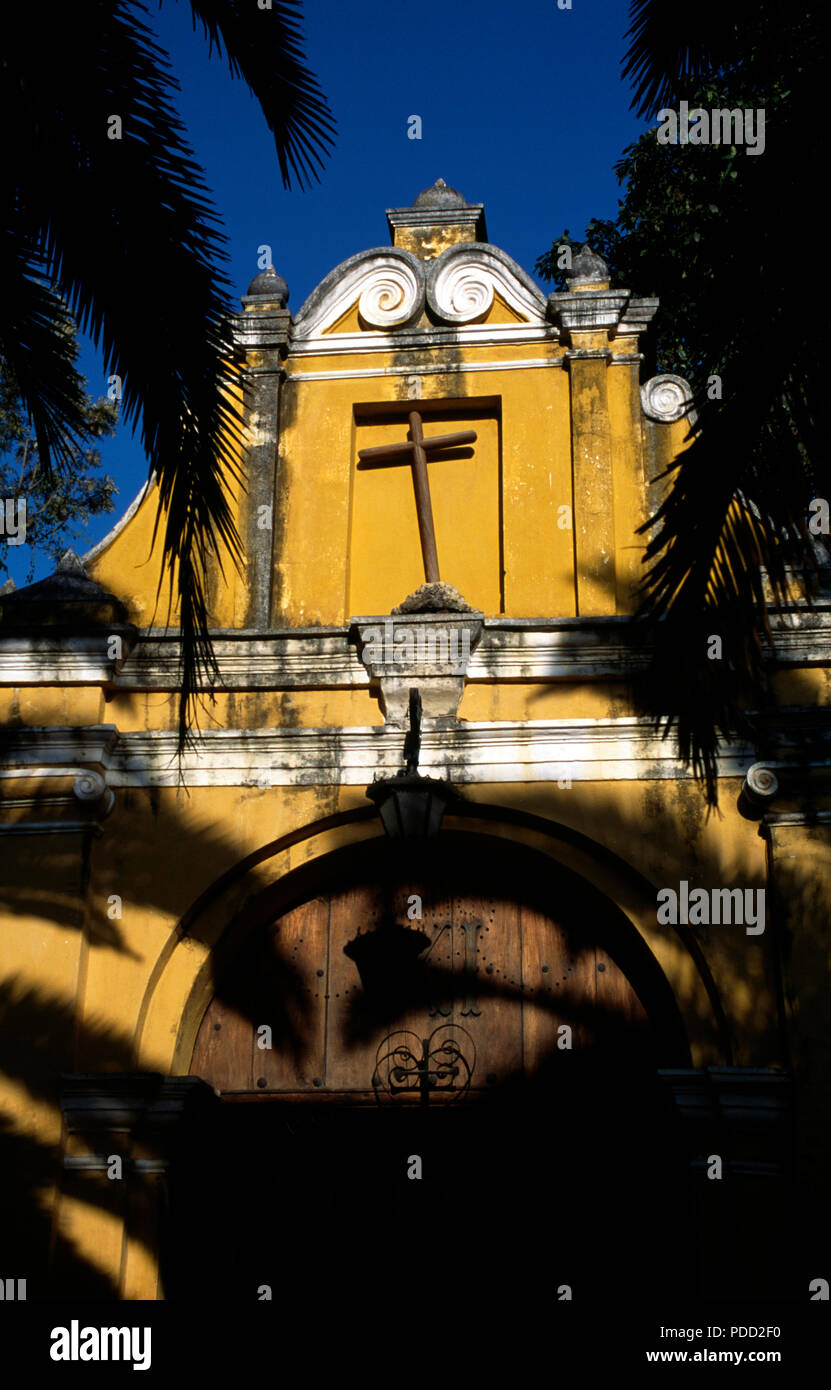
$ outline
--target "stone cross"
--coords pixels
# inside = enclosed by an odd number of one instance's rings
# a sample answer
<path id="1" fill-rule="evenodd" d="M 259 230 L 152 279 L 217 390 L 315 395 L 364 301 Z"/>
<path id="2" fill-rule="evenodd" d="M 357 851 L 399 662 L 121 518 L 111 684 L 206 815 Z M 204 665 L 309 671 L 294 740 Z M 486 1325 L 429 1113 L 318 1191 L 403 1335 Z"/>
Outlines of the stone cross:
<path id="1" fill-rule="evenodd" d="M 426 583 L 439 583 L 440 578 L 426 457 L 435 450 L 474 442 L 477 436 L 475 431 L 469 430 L 425 439 L 422 432 L 422 419 L 417 411 L 409 413 L 409 440 L 405 442 L 364 449 L 358 452 L 359 460 L 370 465 L 387 463 L 394 464 L 410 462 L 412 471 Z"/>

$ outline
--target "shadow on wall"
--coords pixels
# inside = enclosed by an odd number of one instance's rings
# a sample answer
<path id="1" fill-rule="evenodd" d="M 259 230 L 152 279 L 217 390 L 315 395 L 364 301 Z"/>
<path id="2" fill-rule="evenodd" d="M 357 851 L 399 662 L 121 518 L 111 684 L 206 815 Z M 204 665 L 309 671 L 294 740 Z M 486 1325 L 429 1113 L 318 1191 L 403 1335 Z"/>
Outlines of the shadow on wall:
<path id="1" fill-rule="evenodd" d="M 61 999 L 23 977 L 6 982 L 0 995 L 0 1067 L 7 1078 L 30 1099 L 34 1111 L 43 1105 L 53 1117 L 58 1108 L 61 1073 L 129 1072 L 135 1069 L 134 1039 L 128 1032 L 77 1019 L 74 1002 Z M 29 1297 L 118 1297 L 118 1289 L 67 1234 L 53 1229 L 54 1214 L 43 1197 L 51 1182 L 62 1180 L 58 1147 L 5 1127 L 2 1156 L 2 1196 L 4 1276 L 28 1278 Z M 237 852 L 233 839 L 215 829 L 194 831 L 184 815 L 165 806 L 150 823 L 146 817 L 140 828 L 145 844 L 142 902 L 162 913 L 177 910 L 182 885 L 173 868 L 185 861 L 192 865 L 198 882 L 215 882 L 217 864 L 234 865 Z M 277 1013 L 271 996 L 270 1011 L 281 1046 L 299 1056 L 307 1045 L 304 1028 L 307 1006 L 296 970 L 273 933 L 271 939 L 273 976 L 283 997 Z M 127 1234 L 150 1247 L 154 1241 L 141 1217 L 141 1205 L 127 1200 L 128 1183 L 108 1180 L 106 1175 L 85 1174 L 71 1185 L 77 1203 L 92 1215 L 126 1221 Z M 221 999 L 228 990 L 230 1004 L 253 1024 L 262 1023 L 262 995 L 246 1002 L 228 980 L 219 951 L 212 953 L 215 993 Z M 108 858 L 106 875 L 93 880 L 106 901 L 111 881 L 121 871 L 119 856 L 131 863 L 128 852 L 116 846 Z M 427 983 L 430 993 L 456 993 L 460 981 L 454 973 L 433 969 Z M 125 945 L 114 925 L 110 937 L 95 937 L 104 950 L 121 951 Z M 606 828 L 595 813 L 594 828 L 598 842 L 603 843 Z M 357 1015 L 349 1022 L 357 1037 L 368 1022 Z M 517 1079 L 507 1078 L 502 1089 L 507 1102 Z M 129 825 L 131 799 L 125 796 L 121 814 Z M 46 1273 L 50 1241 L 52 1254 L 50 1275 Z M 502 985 L 493 995 L 512 996 Z M 577 1016 L 575 1023 L 597 1023 Z M 136 1173 L 131 1183 L 145 1181 Z M 484 992 L 481 977 L 476 991 Z M 74 925 L 58 918 L 67 929 Z M 142 1156 L 152 1160 L 152 1150 Z"/>

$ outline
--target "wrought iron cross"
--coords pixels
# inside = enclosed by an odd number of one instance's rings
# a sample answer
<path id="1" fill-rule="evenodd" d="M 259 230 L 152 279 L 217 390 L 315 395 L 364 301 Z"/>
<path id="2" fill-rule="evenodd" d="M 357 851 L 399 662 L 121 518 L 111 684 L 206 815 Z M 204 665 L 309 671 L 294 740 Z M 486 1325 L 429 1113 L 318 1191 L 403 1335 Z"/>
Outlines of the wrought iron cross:
<path id="1" fill-rule="evenodd" d="M 409 440 L 405 442 L 358 450 L 359 460 L 370 465 L 411 463 L 425 576 L 427 583 L 438 583 L 440 577 L 427 466 L 428 454 L 436 450 L 476 442 L 476 431 L 469 430 L 425 439 L 422 430 L 422 419 L 417 411 L 409 413 Z"/>

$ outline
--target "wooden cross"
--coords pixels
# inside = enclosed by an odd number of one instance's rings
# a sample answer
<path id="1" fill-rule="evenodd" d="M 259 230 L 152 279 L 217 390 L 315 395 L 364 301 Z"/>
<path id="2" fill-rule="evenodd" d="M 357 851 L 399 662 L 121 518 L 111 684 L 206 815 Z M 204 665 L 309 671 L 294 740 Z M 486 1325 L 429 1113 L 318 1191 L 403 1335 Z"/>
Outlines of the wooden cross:
<path id="1" fill-rule="evenodd" d="M 411 462 L 425 578 L 428 583 L 438 583 L 440 578 L 427 466 L 427 455 L 435 450 L 477 441 L 476 431 L 468 430 L 427 439 L 423 437 L 421 415 L 415 411 L 409 413 L 409 440 L 405 442 L 358 450 L 359 461 L 374 464 Z"/>

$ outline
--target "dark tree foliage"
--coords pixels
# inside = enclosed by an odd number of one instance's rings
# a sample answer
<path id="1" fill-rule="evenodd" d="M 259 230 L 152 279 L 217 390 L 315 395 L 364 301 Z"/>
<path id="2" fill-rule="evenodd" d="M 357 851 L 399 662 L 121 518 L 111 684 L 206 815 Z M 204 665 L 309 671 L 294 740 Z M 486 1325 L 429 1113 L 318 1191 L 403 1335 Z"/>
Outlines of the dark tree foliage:
<path id="1" fill-rule="evenodd" d="M 644 707 L 677 731 L 682 755 L 706 784 L 709 802 L 715 805 L 718 735 L 755 737 L 754 714 L 767 700 L 765 657 L 771 607 L 794 595 L 796 579 L 810 590 L 816 581 L 817 540 L 808 529 L 811 499 L 829 496 L 828 315 L 816 293 L 825 273 L 813 234 L 823 177 L 821 152 L 830 31 L 819 8 L 800 11 L 777 0 L 728 0 L 692 7 L 668 6 L 660 0 L 634 0 L 625 72 L 637 86 L 633 105 L 645 119 L 678 106 L 765 110 L 765 152 L 749 154 L 744 145 L 659 144 L 654 127 L 626 150 L 616 170 L 625 190 L 616 221 L 592 220 L 585 238 L 609 263 L 614 283 L 662 300 L 647 352 L 646 373 L 671 370 L 687 377 L 693 388 L 692 443 L 670 471 L 672 486 L 650 523 L 641 614 L 655 642 L 655 660 L 637 692 Z M 566 232 L 537 263 L 539 274 L 557 279 L 556 245 L 573 241 Z M 709 634 L 723 637 L 724 660 L 707 659 Z"/>
<path id="2" fill-rule="evenodd" d="M 121 377 L 123 419 L 139 429 L 151 470 L 158 478 L 164 569 L 179 605 L 183 655 L 179 727 L 181 748 L 187 740 L 199 678 L 217 678 L 208 632 L 205 581 L 210 554 L 238 557 L 240 545 L 226 490 L 236 471 L 232 439 L 239 426 L 239 409 L 229 392 L 235 379 L 229 330 L 231 287 L 223 269 L 225 238 L 174 107 L 177 85 L 136 0 L 53 0 L 45 5 L 12 4 L 0 7 L 0 127 L 4 131 L 3 182 L 6 206 L 0 232 L 0 351 L 34 431 L 44 481 L 69 470 L 87 426 L 86 399 L 79 377 L 62 352 L 58 326 L 64 301 L 79 326 L 103 351 L 106 374 Z M 258 100 L 273 136 L 284 186 L 314 181 L 332 142 L 333 123 L 326 103 L 304 61 L 296 0 L 276 0 L 265 10 L 251 0 L 190 0 L 194 24 Z"/>

